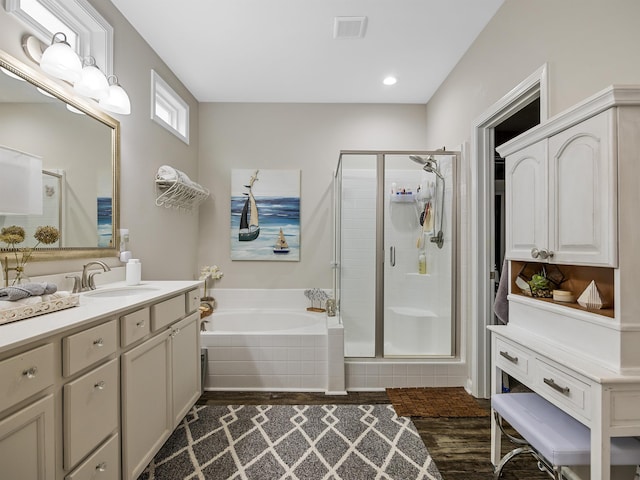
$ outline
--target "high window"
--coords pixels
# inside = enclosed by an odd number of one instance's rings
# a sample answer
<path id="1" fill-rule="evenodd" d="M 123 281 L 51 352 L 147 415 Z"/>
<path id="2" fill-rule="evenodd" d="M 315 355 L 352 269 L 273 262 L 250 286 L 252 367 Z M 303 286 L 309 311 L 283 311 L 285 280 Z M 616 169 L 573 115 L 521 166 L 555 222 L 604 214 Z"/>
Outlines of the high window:
<path id="1" fill-rule="evenodd" d="M 189 144 L 189 105 L 153 70 L 151 70 L 151 119 L 171 132 L 187 144 Z"/>

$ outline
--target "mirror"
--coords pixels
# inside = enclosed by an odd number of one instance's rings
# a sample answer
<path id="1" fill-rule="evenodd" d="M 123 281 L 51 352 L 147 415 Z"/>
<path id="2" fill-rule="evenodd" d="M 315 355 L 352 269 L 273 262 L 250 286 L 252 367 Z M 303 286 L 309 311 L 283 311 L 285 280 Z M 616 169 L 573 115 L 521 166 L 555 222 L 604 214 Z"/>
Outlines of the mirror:
<path id="1" fill-rule="evenodd" d="M 17 247 L 32 247 L 36 244 L 33 234 L 38 226 L 49 225 L 57 227 L 61 235 L 57 243 L 36 250 L 35 258 L 92 257 L 113 256 L 118 245 L 119 209 L 119 152 L 120 126 L 118 121 L 97 108 L 95 102 L 76 96 L 70 86 L 47 77 L 37 66 L 32 67 L 21 62 L 0 50 L 0 146 L 24 152 L 43 158 L 43 215 L 0 215 L 0 227 L 19 225 L 26 230 L 25 241 Z M 8 245 L 0 242 L 0 251 L 8 249 Z"/>

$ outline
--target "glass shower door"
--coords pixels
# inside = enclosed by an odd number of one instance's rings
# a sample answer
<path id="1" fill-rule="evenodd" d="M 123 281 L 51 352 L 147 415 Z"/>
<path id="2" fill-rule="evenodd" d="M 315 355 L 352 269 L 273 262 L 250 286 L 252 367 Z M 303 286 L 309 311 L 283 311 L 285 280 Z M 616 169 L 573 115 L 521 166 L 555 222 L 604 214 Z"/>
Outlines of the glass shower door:
<path id="1" fill-rule="evenodd" d="M 396 155 L 386 154 L 384 160 L 384 219 L 384 242 L 385 250 L 384 273 L 384 299 L 383 356 L 388 357 L 409 357 L 448 356 L 453 354 L 452 323 L 452 238 L 451 229 L 453 161 L 451 156 L 432 156 L 431 171 L 426 171 L 418 160 L 424 161 L 428 156 L 418 157 L 413 161 L 406 155 Z M 441 244 L 437 241 L 440 234 Z"/>

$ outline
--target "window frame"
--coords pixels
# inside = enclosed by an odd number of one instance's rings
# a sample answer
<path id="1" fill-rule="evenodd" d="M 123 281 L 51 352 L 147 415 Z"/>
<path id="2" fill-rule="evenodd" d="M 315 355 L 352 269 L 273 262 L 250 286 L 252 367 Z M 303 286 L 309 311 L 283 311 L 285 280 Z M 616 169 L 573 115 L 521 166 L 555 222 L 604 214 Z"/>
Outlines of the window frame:
<path id="1" fill-rule="evenodd" d="M 112 27 L 87 0 L 34 0 L 66 26 L 78 36 L 77 44 L 71 46 L 82 59 L 91 56 L 95 59 L 97 65 L 107 76 L 113 74 L 113 45 L 114 31 Z M 57 32 L 51 32 L 34 17 L 23 8 L 22 0 L 4 0 L 4 7 L 6 11 L 19 19 L 29 27 L 33 35 L 46 45 L 50 45 L 53 35 Z"/>
<path id="2" fill-rule="evenodd" d="M 151 73 L 151 99 L 150 104 L 151 108 L 150 117 L 153 121 L 161 126 L 189 145 L 190 139 L 189 127 L 190 121 L 190 108 L 188 103 L 152 68 Z M 169 112 L 174 121 L 170 123 L 165 120 L 160 114 L 160 110 L 165 110 Z"/>

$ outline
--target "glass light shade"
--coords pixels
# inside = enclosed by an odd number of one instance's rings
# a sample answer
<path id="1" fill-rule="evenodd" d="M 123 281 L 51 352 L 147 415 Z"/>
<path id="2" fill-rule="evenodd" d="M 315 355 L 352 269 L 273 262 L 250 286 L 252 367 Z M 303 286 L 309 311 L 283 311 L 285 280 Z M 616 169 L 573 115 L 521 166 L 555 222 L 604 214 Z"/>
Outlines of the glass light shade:
<path id="1" fill-rule="evenodd" d="M 73 84 L 81 79 L 82 65 L 81 60 L 68 43 L 60 41 L 56 42 L 54 36 L 54 42 L 44 52 L 40 61 L 40 67 L 46 73 L 55 77 L 69 82 Z"/>
<path id="2" fill-rule="evenodd" d="M 43 211 L 43 202 L 42 159 L 26 153 L 4 147 L 0 147 L 0 184 L 0 215 L 41 215 Z"/>
<path id="3" fill-rule="evenodd" d="M 89 65 L 82 68 L 81 77 L 74 85 L 74 91 L 80 95 L 92 98 L 99 100 L 100 99 L 108 94 L 109 86 L 107 79 L 100 69 L 93 65 Z"/>
<path id="4" fill-rule="evenodd" d="M 119 114 L 129 115 L 131 111 L 130 99 L 124 89 L 118 84 L 109 85 L 108 95 L 100 99 L 99 102 L 100 107 L 107 111 Z"/>

